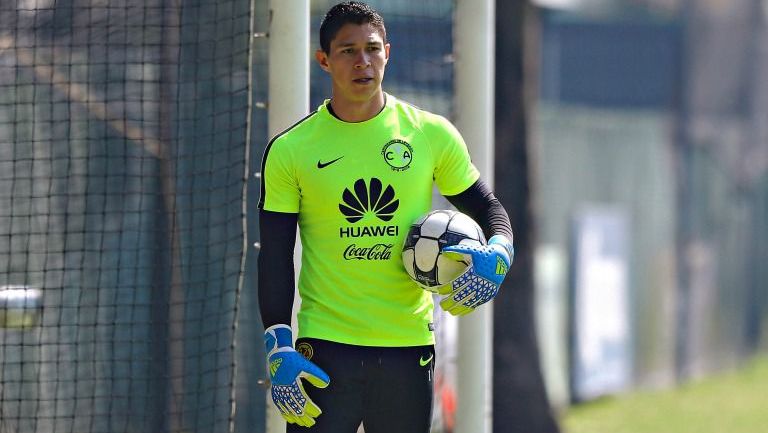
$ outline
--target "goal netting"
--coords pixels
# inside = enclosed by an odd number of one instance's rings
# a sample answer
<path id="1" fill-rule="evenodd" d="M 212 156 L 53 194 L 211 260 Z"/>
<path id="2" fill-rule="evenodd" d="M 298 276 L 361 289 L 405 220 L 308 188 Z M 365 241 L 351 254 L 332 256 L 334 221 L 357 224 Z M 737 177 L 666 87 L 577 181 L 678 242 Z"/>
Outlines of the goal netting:
<path id="1" fill-rule="evenodd" d="M 250 0 L 0 0 L 0 301 L 12 292 L 40 291 L 40 306 L 0 302 L 0 432 L 224 432 L 232 430 L 235 322 L 243 272 L 244 188 L 248 156 Z M 35 318 L 30 322 L 11 320 L 16 309 Z"/>

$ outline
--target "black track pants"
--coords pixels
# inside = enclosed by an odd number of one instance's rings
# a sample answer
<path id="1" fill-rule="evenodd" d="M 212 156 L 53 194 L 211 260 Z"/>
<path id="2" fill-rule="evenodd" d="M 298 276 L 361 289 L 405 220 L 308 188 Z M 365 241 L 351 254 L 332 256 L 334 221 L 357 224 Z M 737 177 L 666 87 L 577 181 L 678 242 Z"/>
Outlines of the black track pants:
<path id="1" fill-rule="evenodd" d="M 296 349 L 330 375 L 330 385 L 324 389 L 319 389 L 304 381 L 304 387 L 310 397 L 323 411 L 312 428 L 288 424 L 287 433 L 356 433 L 359 425 L 363 422 L 366 433 L 429 433 L 432 415 L 433 387 L 435 356 L 433 346 L 400 347 L 393 348 L 357 346 L 304 338 L 296 341 Z"/>

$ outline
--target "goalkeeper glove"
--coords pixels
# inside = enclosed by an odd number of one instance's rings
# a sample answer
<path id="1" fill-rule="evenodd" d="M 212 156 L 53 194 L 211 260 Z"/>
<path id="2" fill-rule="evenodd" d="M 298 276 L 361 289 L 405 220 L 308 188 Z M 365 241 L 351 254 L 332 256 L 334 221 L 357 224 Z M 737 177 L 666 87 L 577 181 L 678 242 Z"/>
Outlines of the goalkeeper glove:
<path id="1" fill-rule="evenodd" d="M 514 249 L 511 241 L 503 235 L 495 235 L 489 240 L 487 245 L 478 246 L 461 244 L 445 247 L 442 252 L 460 254 L 469 260 L 470 264 L 464 273 L 450 283 L 450 292 L 440 303 L 441 307 L 446 311 L 455 316 L 461 316 L 469 313 L 479 306 L 489 301 L 495 297 L 512 261 L 514 254 Z"/>
<path id="2" fill-rule="evenodd" d="M 327 387 L 330 381 L 329 376 L 316 365 L 306 359 L 294 349 L 291 329 L 288 325 L 278 324 L 267 328 L 264 335 L 267 357 L 267 366 L 271 381 L 271 394 L 273 402 L 283 417 L 287 422 L 309 427 L 315 424 L 315 420 L 322 412 L 308 397 L 300 379 L 303 378 L 316 387 L 323 388 Z"/>

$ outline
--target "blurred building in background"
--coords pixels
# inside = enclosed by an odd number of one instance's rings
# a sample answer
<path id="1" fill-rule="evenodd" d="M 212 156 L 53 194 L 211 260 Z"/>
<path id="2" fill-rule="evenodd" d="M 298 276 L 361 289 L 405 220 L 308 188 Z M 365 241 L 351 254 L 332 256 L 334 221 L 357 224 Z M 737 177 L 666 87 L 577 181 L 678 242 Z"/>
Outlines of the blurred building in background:
<path id="1" fill-rule="evenodd" d="M 539 328 L 549 393 L 558 405 L 640 387 L 660 387 L 737 365 L 765 345 L 768 304 L 766 264 L 768 257 L 768 76 L 767 2 L 761 0 L 615 1 L 541 1 L 540 5 L 535 64 L 536 101 L 532 114 L 530 148 L 533 154 L 537 234 L 537 281 Z"/>

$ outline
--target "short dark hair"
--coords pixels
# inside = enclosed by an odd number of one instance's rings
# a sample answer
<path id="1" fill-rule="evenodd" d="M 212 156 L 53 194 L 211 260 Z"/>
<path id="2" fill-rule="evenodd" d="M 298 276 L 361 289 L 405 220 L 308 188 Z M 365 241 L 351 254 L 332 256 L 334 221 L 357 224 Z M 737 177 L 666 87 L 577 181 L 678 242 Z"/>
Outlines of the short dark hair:
<path id="1" fill-rule="evenodd" d="M 319 33 L 320 47 L 324 52 L 329 53 L 331 41 L 333 40 L 340 29 L 345 25 L 350 23 L 359 25 L 370 24 L 378 30 L 384 42 L 387 43 L 386 31 L 383 18 L 379 13 L 366 3 L 355 1 L 347 1 L 335 5 L 327 12 L 320 26 Z"/>

